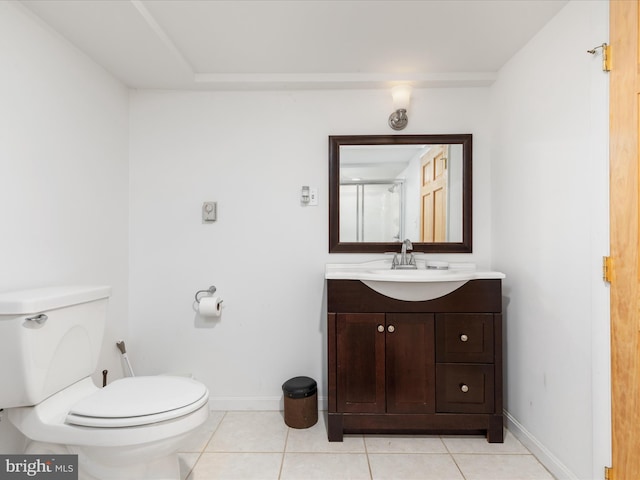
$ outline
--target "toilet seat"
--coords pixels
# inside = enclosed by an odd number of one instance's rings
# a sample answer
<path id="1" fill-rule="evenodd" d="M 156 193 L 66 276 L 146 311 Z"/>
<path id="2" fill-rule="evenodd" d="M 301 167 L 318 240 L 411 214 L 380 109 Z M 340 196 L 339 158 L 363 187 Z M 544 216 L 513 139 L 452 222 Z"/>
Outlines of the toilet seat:
<path id="1" fill-rule="evenodd" d="M 95 385 L 91 377 L 86 378 L 53 395 L 35 406 L 11 408 L 7 410 L 9 420 L 28 438 L 35 441 L 66 445 L 82 446 L 82 448 L 105 447 L 112 448 L 132 447 L 139 448 L 144 445 L 157 444 L 186 435 L 204 423 L 209 416 L 208 399 L 208 390 L 203 399 L 197 402 L 203 404 L 198 408 L 194 404 L 192 413 L 184 413 L 187 409 L 172 414 L 173 418 L 163 421 L 158 420 L 158 415 L 153 423 L 141 424 L 136 426 L 117 428 L 93 428 L 67 423 L 66 418 L 72 407 L 102 390 Z M 191 382 L 199 383 L 190 379 L 182 379 Z M 110 384 L 115 386 L 117 380 Z"/>
<path id="2" fill-rule="evenodd" d="M 208 391 L 204 385 L 185 377 L 151 376 L 147 377 L 129 377 L 116 380 L 104 388 L 98 390 L 73 405 L 66 416 L 66 423 L 79 426 L 97 428 L 113 428 L 141 426 L 178 418 L 198 410 L 208 401 Z"/>

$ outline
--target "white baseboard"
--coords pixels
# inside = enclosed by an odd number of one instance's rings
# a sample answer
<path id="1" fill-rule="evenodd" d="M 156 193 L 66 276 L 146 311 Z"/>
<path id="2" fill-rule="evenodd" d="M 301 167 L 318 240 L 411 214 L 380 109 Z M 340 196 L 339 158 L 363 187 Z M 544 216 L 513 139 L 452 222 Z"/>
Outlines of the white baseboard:
<path id="1" fill-rule="evenodd" d="M 551 473 L 556 479 L 563 480 L 581 480 L 572 472 L 525 428 L 512 416 L 505 409 L 504 414 L 507 421 L 507 428 Z"/>

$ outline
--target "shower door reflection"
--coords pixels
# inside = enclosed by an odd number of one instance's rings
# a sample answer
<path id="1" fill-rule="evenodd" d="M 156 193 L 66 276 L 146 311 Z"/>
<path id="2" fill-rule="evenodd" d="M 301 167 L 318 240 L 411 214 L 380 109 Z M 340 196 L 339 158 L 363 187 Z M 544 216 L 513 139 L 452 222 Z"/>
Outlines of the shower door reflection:
<path id="1" fill-rule="evenodd" d="M 392 180 L 372 181 L 348 181 L 340 184 L 340 236 L 342 242 L 397 242 L 405 238 L 404 211 L 404 184 L 402 180 L 396 179 Z"/>

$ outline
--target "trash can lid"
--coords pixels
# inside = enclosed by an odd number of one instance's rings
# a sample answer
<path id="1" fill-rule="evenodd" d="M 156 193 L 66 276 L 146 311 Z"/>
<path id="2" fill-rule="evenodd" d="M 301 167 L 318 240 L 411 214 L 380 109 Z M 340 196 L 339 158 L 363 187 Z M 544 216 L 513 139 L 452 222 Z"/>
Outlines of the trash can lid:
<path id="1" fill-rule="evenodd" d="M 283 391 L 288 398 L 302 398 L 310 396 L 316 393 L 317 389 L 317 382 L 310 377 L 302 376 L 292 378 L 285 382 L 282 386 Z"/>

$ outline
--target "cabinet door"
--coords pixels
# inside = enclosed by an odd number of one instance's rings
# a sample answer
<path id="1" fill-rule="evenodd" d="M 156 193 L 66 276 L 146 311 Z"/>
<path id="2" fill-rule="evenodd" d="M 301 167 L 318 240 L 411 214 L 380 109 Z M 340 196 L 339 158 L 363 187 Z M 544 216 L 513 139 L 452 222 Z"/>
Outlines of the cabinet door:
<path id="1" fill-rule="evenodd" d="M 387 394 L 387 413 L 433 413 L 435 409 L 435 359 L 434 336 L 434 314 L 388 314 L 386 329 L 386 372 Z"/>
<path id="2" fill-rule="evenodd" d="M 380 413 L 385 412 L 385 314 L 338 314 L 336 325 L 337 401 L 337 412 Z"/>

